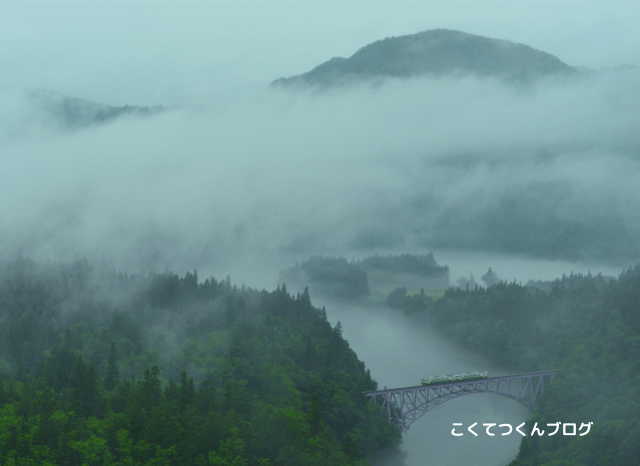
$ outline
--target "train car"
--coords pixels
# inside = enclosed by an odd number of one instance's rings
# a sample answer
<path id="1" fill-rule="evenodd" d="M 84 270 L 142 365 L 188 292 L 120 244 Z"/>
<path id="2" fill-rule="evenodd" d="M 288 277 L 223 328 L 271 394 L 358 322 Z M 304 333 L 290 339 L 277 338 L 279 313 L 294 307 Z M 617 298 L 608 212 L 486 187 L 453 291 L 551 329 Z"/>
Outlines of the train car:
<path id="1" fill-rule="evenodd" d="M 456 381 L 466 381 L 479 380 L 483 379 L 488 378 L 488 371 L 478 371 L 480 372 L 462 373 L 463 374 L 434 376 L 422 379 L 422 386 L 455 382 Z"/>

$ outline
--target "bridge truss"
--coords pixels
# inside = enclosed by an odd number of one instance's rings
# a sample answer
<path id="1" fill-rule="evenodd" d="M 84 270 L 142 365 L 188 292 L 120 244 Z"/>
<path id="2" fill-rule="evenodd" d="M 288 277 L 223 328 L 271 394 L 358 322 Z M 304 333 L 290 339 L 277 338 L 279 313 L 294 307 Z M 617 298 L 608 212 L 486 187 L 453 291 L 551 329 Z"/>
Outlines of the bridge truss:
<path id="1" fill-rule="evenodd" d="M 391 389 L 363 393 L 369 398 L 372 404 L 379 405 L 386 409 L 389 421 L 398 425 L 404 434 L 416 420 L 431 410 L 447 401 L 462 396 L 479 393 L 492 393 L 508 397 L 517 401 L 532 409 L 535 408 L 535 402 L 538 396 L 544 393 L 545 376 L 549 378 L 547 383 L 553 382 L 555 371 L 538 372 L 498 377 L 469 381 L 459 381 L 443 384 Z"/>

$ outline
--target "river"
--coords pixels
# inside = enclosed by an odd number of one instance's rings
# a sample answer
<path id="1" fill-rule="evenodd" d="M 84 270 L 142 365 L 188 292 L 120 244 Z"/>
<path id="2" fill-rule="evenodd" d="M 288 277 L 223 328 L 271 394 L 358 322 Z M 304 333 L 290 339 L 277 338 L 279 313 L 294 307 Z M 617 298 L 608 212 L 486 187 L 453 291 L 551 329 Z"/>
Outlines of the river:
<path id="1" fill-rule="evenodd" d="M 344 335 L 351 347 L 365 363 L 378 383 L 380 389 L 419 385 L 422 377 L 434 375 L 486 370 L 492 375 L 505 375 L 509 372 L 479 356 L 462 349 L 433 331 L 425 328 L 417 328 L 400 312 L 379 308 L 358 307 L 327 303 L 326 308 L 329 321 L 334 325 L 341 320 Z M 435 466 L 458 465 L 471 462 L 476 465 L 497 466 L 506 464 L 517 455 L 522 436 L 515 432 L 515 426 L 527 420 L 530 415 L 528 408 L 511 399 L 496 394 L 474 394 L 451 400 L 429 412 L 414 423 L 403 437 L 403 450 L 407 453 L 406 466 Z M 501 436 L 496 426 L 492 430 L 495 436 L 487 436 L 483 423 L 512 424 L 514 430 L 509 436 Z M 456 432 L 463 432 L 464 436 L 456 437 L 452 435 L 453 423 L 463 423 L 463 429 L 457 428 Z M 475 437 L 465 429 L 475 422 L 479 424 L 473 429 L 479 434 Z"/>
<path id="2" fill-rule="evenodd" d="M 326 307 L 328 320 L 334 325 L 341 320 L 344 335 L 351 347 L 371 371 L 380 389 L 419 385 L 422 377 L 443 374 L 488 370 L 490 375 L 503 375 L 509 372 L 477 355 L 468 352 L 429 329 L 415 327 L 401 312 L 378 308 L 359 307 L 328 303 Z M 474 394 L 449 401 L 429 412 L 415 422 L 403 437 L 403 450 L 407 453 L 406 466 L 432 466 L 458 465 L 470 462 L 474 464 L 490 466 L 505 465 L 517 455 L 522 436 L 514 431 L 516 426 L 527 420 L 530 415 L 528 408 L 511 399 L 492 394 Z M 483 423 L 510 424 L 515 427 L 509 436 L 501 436 L 496 425 L 491 432 L 499 434 L 493 437 L 486 434 Z M 460 438 L 451 434 L 454 422 L 464 424 L 455 431 L 465 433 Z M 477 438 L 465 429 L 475 422 L 479 423 L 474 429 L 478 434 Z"/>
<path id="3" fill-rule="evenodd" d="M 428 328 L 416 326 L 414 322 L 401 313 L 382 306 L 357 306 L 327 301 L 312 295 L 312 301 L 315 306 L 325 306 L 330 324 L 342 323 L 343 335 L 357 355 L 364 362 L 381 389 L 419 385 L 421 377 L 485 370 L 491 375 L 508 375 L 510 371 L 464 349 Z M 531 414 L 528 408 L 511 399 L 495 394 L 473 394 L 449 401 L 431 411 L 416 421 L 403 437 L 403 450 L 407 453 L 406 466 L 444 466 L 471 463 L 480 466 L 505 466 L 517 455 L 522 436 L 516 432 L 515 427 L 528 420 Z M 623 267 L 529 259 L 486 254 L 459 253 L 449 251 L 436 254 L 438 262 L 448 264 L 451 269 L 451 282 L 473 271 L 477 282 L 490 265 L 497 271 L 500 279 L 525 283 L 529 278 L 547 280 L 571 273 L 601 272 L 605 275 L 617 276 Z M 262 261 L 253 256 L 251 264 L 237 264 L 231 273 L 245 278 L 246 282 L 272 289 L 276 272 L 294 263 L 294 258 L 279 258 L 268 261 Z M 511 424 L 515 428 L 510 435 L 502 436 L 496 426 L 491 430 L 496 436 L 488 436 L 482 423 Z M 453 423 L 462 423 L 464 436 L 452 436 Z M 465 429 L 476 422 L 476 438 Z"/>

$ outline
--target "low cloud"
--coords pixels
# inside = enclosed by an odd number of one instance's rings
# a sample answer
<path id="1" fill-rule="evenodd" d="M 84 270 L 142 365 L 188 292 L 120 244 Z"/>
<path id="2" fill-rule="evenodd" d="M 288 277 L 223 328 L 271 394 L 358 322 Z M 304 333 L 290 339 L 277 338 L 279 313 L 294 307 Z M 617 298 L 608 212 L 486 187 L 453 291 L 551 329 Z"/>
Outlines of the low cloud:
<path id="1" fill-rule="evenodd" d="M 640 98 L 636 69 L 586 77 L 542 82 L 528 87 L 507 86 L 491 79 L 455 78 L 401 80 L 328 91 L 292 92 L 269 90 L 250 102 L 241 102 L 225 111 L 178 109 L 143 118 L 134 115 L 75 131 L 61 130 L 28 106 L 25 94 L 5 92 L 2 122 L 11 122 L 0 136 L 4 164 L 0 176 L 0 240 L 7 249 L 18 249 L 37 258 L 64 259 L 76 254 L 113 259 L 118 266 L 135 269 L 190 269 L 271 252 L 303 255 L 318 252 L 354 253 L 392 247 L 447 248 L 576 260 L 590 258 L 617 264 L 637 257 L 640 240 L 637 216 L 640 200 L 638 191 Z"/>

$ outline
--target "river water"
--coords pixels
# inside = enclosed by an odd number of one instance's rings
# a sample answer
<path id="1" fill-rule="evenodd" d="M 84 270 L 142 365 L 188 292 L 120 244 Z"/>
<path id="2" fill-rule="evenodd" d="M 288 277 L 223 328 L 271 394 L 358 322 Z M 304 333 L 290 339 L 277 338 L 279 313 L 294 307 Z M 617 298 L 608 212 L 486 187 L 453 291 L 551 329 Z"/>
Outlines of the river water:
<path id="1" fill-rule="evenodd" d="M 381 306 L 359 306 L 330 302 L 312 294 L 312 303 L 318 307 L 325 305 L 329 321 L 334 325 L 341 320 L 344 336 L 358 356 L 364 362 L 381 389 L 420 385 L 420 379 L 427 376 L 486 370 L 491 376 L 508 375 L 510 371 L 462 348 L 422 324 L 418 325 L 400 312 Z M 461 397 L 444 403 L 417 420 L 403 437 L 403 449 L 407 454 L 406 466 L 443 466 L 470 463 L 480 466 L 502 466 L 508 464 L 517 455 L 522 436 L 515 432 L 515 427 L 528 420 L 531 414 L 528 408 L 511 399 L 495 394 L 474 394 Z M 473 273 L 479 283 L 482 275 L 491 265 L 500 279 L 509 281 L 550 280 L 572 272 L 585 274 L 589 271 L 615 277 L 623 270 L 621 266 L 528 259 L 489 254 L 449 251 L 435 253 L 438 263 L 450 265 L 452 284 L 458 278 Z M 276 285 L 278 272 L 307 257 L 284 257 L 280 255 L 264 258 L 253 255 L 244 262 L 238 262 L 208 271 L 221 278 L 228 273 L 251 285 L 271 289 Z M 486 434 L 483 423 L 511 424 L 514 428 L 510 435 L 504 437 L 496 426 L 492 427 L 493 437 Z M 453 423 L 461 423 L 464 435 L 459 437 L 452 436 Z M 478 423 L 474 429 L 478 436 L 474 436 L 465 429 L 474 423 Z M 402 251 L 375 251 L 382 254 L 397 253 Z M 302 291 L 289 287 L 290 292 Z M 425 253 L 430 251 L 413 251 L 413 253 Z"/>
<path id="2" fill-rule="evenodd" d="M 448 374 L 488 369 L 490 375 L 504 375 L 508 372 L 477 355 L 470 353 L 428 329 L 415 327 L 402 313 L 382 308 L 357 307 L 326 303 L 328 320 L 334 325 L 341 320 L 344 335 L 351 347 L 365 363 L 378 383 L 381 390 L 384 386 L 391 388 L 419 385 L 422 377 L 433 375 Z M 497 466 L 506 464 L 517 455 L 522 436 L 515 431 L 515 427 L 527 420 L 530 415 L 528 408 L 508 398 L 493 394 L 472 394 L 449 401 L 429 412 L 415 422 L 403 438 L 403 450 L 407 452 L 406 466 L 432 466 L 459 465 L 471 462 L 475 465 Z M 493 437 L 487 435 L 482 423 L 511 424 L 514 430 L 509 436 L 501 436 L 497 426 L 492 428 Z M 455 430 L 465 434 L 459 437 L 452 436 L 453 423 L 463 423 Z M 479 423 L 473 430 L 479 434 L 476 438 L 465 429 L 475 422 Z"/>

